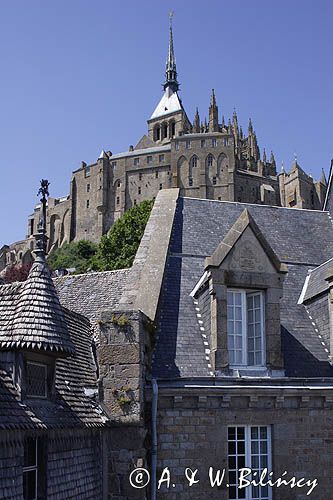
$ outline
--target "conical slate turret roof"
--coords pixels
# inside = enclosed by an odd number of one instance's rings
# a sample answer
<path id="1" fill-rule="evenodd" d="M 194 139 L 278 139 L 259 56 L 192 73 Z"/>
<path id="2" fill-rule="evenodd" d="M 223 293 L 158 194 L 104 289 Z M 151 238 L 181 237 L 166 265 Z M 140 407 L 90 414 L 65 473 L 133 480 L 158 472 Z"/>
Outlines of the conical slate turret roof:
<path id="1" fill-rule="evenodd" d="M 10 326 L 4 331 L 0 332 L 0 348 L 14 348 L 34 350 L 51 351 L 58 355 L 62 356 L 75 353 L 75 349 L 70 337 L 62 308 L 59 301 L 49 270 L 46 264 L 44 256 L 38 255 L 30 271 L 28 278 L 20 287 L 15 309 L 12 313 L 12 319 Z"/>

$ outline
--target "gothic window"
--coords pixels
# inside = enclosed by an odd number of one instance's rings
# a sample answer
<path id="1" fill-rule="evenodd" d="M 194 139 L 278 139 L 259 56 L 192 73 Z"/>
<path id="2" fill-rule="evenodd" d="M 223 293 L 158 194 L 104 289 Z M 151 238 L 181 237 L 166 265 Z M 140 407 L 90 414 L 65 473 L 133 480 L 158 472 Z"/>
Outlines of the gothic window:
<path id="1" fill-rule="evenodd" d="M 208 155 L 207 160 L 207 165 L 208 167 L 212 167 L 213 165 L 213 157 L 212 155 Z"/>
<path id="2" fill-rule="evenodd" d="M 28 361 L 26 367 L 26 397 L 43 398 L 43 399 L 47 398 L 47 365 L 39 363 L 33 362 Z"/>
<path id="3" fill-rule="evenodd" d="M 159 141 L 160 139 L 161 132 L 160 127 L 159 125 L 156 125 L 154 129 L 154 139 L 155 141 Z"/>
<path id="4" fill-rule="evenodd" d="M 175 135 L 175 122 L 173 121 L 169 123 L 169 134 L 170 138 L 174 137 Z"/>
<path id="5" fill-rule="evenodd" d="M 195 156 L 194 155 L 191 159 L 191 166 L 192 168 L 196 168 L 197 166 L 197 157 Z"/>
<path id="6" fill-rule="evenodd" d="M 239 477 L 240 469 L 247 468 L 251 469 L 253 475 L 259 478 L 264 469 L 271 470 L 272 466 L 271 437 L 271 426 L 228 426 L 228 461 L 229 481 L 228 495 L 229 500 L 247 499 L 248 500 L 272 500 L 272 489 L 267 486 L 252 486 L 243 489 L 239 489 Z"/>
<path id="7" fill-rule="evenodd" d="M 229 289 L 227 293 L 227 328 L 228 342 L 229 362 L 231 366 L 263 366 L 265 363 L 264 340 L 264 296 L 262 291 L 252 291 Z"/>

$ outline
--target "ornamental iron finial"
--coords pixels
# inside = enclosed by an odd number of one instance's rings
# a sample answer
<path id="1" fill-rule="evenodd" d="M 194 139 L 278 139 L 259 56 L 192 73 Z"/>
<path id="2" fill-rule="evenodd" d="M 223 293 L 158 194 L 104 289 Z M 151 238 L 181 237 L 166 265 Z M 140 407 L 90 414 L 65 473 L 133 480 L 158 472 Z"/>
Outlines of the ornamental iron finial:
<path id="1" fill-rule="evenodd" d="M 40 182 L 40 187 L 36 196 L 40 196 L 41 207 L 40 212 L 40 216 L 38 226 L 38 232 L 35 236 L 36 246 L 35 251 L 36 257 L 40 257 L 45 258 L 47 244 L 46 229 L 46 213 L 47 199 L 49 195 L 49 181 L 46 179 L 42 179 Z"/>

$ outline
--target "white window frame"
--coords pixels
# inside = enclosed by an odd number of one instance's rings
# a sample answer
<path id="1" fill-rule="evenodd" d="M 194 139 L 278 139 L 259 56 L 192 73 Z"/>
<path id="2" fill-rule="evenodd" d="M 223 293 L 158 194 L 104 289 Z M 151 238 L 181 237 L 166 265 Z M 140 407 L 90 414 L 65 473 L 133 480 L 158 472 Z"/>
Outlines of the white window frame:
<path id="1" fill-rule="evenodd" d="M 40 363 L 33 361 L 27 361 L 27 368 L 26 373 L 28 376 L 28 365 L 36 365 L 44 368 L 44 384 L 45 391 L 43 396 L 38 395 L 38 396 L 30 394 L 26 390 L 26 397 L 29 398 L 43 399 L 47 399 L 48 394 L 47 393 L 47 371 L 48 367 L 46 364 Z"/>
<path id="2" fill-rule="evenodd" d="M 37 500 L 38 486 L 38 440 L 37 438 L 33 438 L 35 441 L 35 464 L 36 465 L 23 467 L 22 471 L 24 476 L 24 473 L 34 472 L 35 474 L 35 494 L 33 500 Z"/>
<path id="3" fill-rule="evenodd" d="M 241 304 L 242 312 L 241 316 L 242 330 L 242 359 L 241 363 L 230 363 L 230 367 L 237 369 L 247 368 L 248 369 L 258 369 L 266 366 L 266 353 L 265 330 L 265 308 L 264 291 L 262 290 L 241 289 L 235 288 L 228 288 L 226 292 L 237 293 L 241 294 Z M 260 309 L 261 331 L 261 355 L 262 359 L 260 364 L 249 364 L 248 331 L 249 322 L 248 319 L 248 307 L 247 300 L 248 296 L 254 296 L 259 294 L 260 298 Z M 227 326 L 228 350 L 229 352 L 229 338 L 230 334 Z M 227 324 L 229 320 L 227 312 Z M 236 338 L 236 333 L 232 335 Z M 227 303 L 227 310 L 228 312 L 228 301 Z M 229 360 L 230 358 L 230 351 L 229 353 Z"/>
<path id="4" fill-rule="evenodd" d="M 272 429 L 271 425 L 242 425 L 239 424 L 235 425 L 229 425 L 228 428 L 244 428 L 245 440 L 245 467 L 253 470 L 257 469 L 252 462 L 253 455 L 261 457 L 267 454 L 267 465 L 268 473 L 272 471 Z M 252 442 L 257 441 L 259 443 L 264 440 L 260 439 L 256 440 L 251 438 L 251 429 L 256 428 L 258 429 L 258 436 L 260 436 L 260 428 L 263 427 L 267 429 L 267 437 L 265 441 L 267 442 L 267 452 L 260 454 L 260 444 L 258 453 L 252 455 Z M 240 497 L 244 500 L 244 497 L 238 495 L 241 492 L 245 492 L 245 500 L 272 500 L 272 487 L 268 487 L 268 496 L 263 496 L 260 491 L 261 487 L 259 490 L 259 495 L 253 496 L 252 490 L 252 486 L 249 486 L 241 490 L 237 489 L 235 497 L 229 496 L 229 500 L 239 500 Z M 230 454 L 228 449 L 228 471 L 229 469 L 229 457 L 233 456 L 238 457 L 237 448 L 235 454 Z M 259 480 L 261 474 L 257 474 L 254 480 Z M 246 480 L 250 480 L 250 476 L 247 476 Z M 259 464 L 259 471 L 265 467 L 261 468 Z M 227 436 L 228 445 L 229 443 L 229 437 Z M 238 442 L 236 437 L 235 443 Z M 233 471 L 239 469 L 232 469 Z M 261 462 L 260 457 L 259 462 Z"/>

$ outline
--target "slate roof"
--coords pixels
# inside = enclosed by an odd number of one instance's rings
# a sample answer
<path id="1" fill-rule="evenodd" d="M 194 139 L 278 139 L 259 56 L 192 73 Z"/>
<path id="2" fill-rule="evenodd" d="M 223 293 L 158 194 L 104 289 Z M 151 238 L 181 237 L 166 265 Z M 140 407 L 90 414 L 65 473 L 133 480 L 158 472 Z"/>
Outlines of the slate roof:
<path id="1" fill-rule="evenodd" d="M 313 298 L 328 290 L 332 286 L 332 282 L 329 282 L 326 278 L 330 272 L 331 276 L 333 273 L 333 258 L 332 258 L 309 272 L 309 276 L 305 286 L 303 301 L 304 302 Z"/>
<path id="2" fill-rule="evenodd" d="M 48 351 L 54 351 L 61 355 L 73 354 L 75 349 L 70 337 L 64 317 L 49 270 L 41 257 L 37 257 L 29 273 L 28 279 L 19 286 L 0 287 L 0 348 L 19 348 Z"/>
<path id="3" fill-rule="evenodd" d="M 51 400 L 32 400 L 20 401 L 19 395 L 13 383 L 10 373 L 6 371 L 6 365 L 0 366 L 0 428 L 4 429 L 21 428 L 47 428 L 90 427 L 102 426 L 106 420 L 101 409 L 95 402 L 86 395 L 86 389 L 97 390 L 96 368 L 92 351 L 92 335 L 89 321 L 84 317 L 62 307 L 62 314 L 69 336 L 70 340 L 75 348 L 75 355 L 57 359 L 56 364 L 56 372 L 55 395 Z M 25 283 L 16 283 L 12 285 L 0 285 L 0 292 L 2 300 L 10 310 L 10 302 L 15 303 Z"/>
<path id="4" fill-rule="evenodd" d="M 77 275 L 67 275 L 62 277 L 54 278 L 54 282 L 61 304 L 71 310 L 84 315 L 90 319 L 93 329 L 97 331 L 97 322 L 100 318 L 100 312 L 104 310 L 110 310 L 119 308 L 119 304 L 123 293 L 127 285 L 130 274 L 130 269 L 122 269 L 122 270 L 99 272 L 94 272 Z"/>
<path id="5" fill-rule="evenodd" d="M 206 376 L 210 374 L 205 348 L 196 314 L 194 303 L 189 295 L 204 272 L 206 257 L 211 256 L 246 207 L 250 214 L 279 260 L 288 265 L 288 273 L 285 278 L 283 299 L 281 305 L 282 337 L 286 375 L 300 377 L 333 376 L 333 370 L 328 362 L 328 355 L 303 305 L 297 304 L 309 268 L 317 266 L 332 257 L 333 249 L 333 225 L 328 213 L 319 211 L 303 210 L 239 203 L 186 198 L 178 198 L 161 299 L 158 334 L 153 363 L 153 375 L 158 378 L 172 378 L 198 376 Z"/>

